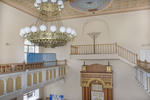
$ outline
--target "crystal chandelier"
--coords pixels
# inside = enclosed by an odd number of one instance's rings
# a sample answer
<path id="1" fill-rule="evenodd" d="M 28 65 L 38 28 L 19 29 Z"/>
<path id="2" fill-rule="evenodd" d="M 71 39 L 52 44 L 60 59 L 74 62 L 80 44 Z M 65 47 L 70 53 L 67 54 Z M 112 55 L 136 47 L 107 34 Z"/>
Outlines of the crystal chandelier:
<path id="1" fill-rule="evenodd" d="M 59 46 L 63 46 L 65 45 L 76 36 L 76 34 L 75 30 L 74 30 L 69 27 L 67 27 L 63 26 L 63 24 L 60 18 L 60 14 L 59 14 L 62 10 L 64 8 L 63 1 L 59 0 L 36 0 L 35 4 L 34 5 L 39 11 L 39 16 L 35 24 L 30 26 L 29 28 L 28 26 L 26 27 L 21 29 L 20 32 L 21 37 L 23 37 L 23 39 L 27 39 L 28 40 L 36 45 L 46 47 L 51 47 L 53 48 Z M 45 17 L 44 21 L 42 18 L 43 18 L 43 16 L 45 16 L 44 19 Z M 46 20 L 50 19 L 50 21 L 49 22 Z"/>

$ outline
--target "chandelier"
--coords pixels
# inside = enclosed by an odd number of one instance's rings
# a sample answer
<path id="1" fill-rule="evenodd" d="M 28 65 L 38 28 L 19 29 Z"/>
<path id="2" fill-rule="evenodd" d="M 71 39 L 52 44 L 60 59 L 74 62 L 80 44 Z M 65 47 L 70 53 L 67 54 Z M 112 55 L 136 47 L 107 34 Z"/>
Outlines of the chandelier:
<path id="1" fill-rule="evenodd" d="M 67 42 L 71 41 L 76 35 L 76 34 L 75 30 L 74 30 L 69 27 L 64 27 L 60 17 L 60 13 L 64 7 L 63 2 L 62 0 L 36 0 L 35 4 L 34 5 L 39 11 L 39 16 L 35 24 L 32 25 L 28 27 L 22 28 L 20 31 L 20 35 L 23 39 L 27 39 L 28 40 L 36 45 L 46 47 L 50 47 L 55 48 L 53 47 L 63 46 L 67 44 Z M 50 21 L 47 20 L 51 19 L 50 20 Z M 44 21 L 43 19 L 44 17 Z"/>

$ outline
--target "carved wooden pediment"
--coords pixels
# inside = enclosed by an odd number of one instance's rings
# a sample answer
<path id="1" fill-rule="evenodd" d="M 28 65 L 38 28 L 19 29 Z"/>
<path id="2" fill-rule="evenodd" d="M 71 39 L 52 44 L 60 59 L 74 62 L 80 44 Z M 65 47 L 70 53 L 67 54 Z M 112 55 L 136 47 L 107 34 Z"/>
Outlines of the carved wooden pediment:
<path id="1" fill-rule="evenodd" d="M 82 66 L 81 77 L 81 86 L 84 87 L 89 87 L 90 83 L 93 81 L 98 81 L 102 84 L 104 88 L 110 88 L 114 87 L 112 85 L 112 67 L 109 65 L 93 64 L 91 65 L 84 65 Z"/>

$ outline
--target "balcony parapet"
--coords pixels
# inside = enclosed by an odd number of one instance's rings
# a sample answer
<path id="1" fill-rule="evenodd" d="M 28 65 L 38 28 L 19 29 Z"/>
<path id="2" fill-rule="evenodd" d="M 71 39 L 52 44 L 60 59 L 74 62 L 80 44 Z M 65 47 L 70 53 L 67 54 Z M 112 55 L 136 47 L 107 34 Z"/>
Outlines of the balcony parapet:
<path id="1" fill-rule="evenodd" d="M 18 63 L 4 64 L 0 64 L 0 74 L 6 74 L 19 72 L 23 72 L 27 70 L 31 70 L 42 69 L 50 67 L 61 66 L 66 65 L 66 62 L 68 61 L 64 60 L 58 60 L 54 61 L 46 61 L 34 63 L 28 63 L 22 62 L 24 63 Z"/>
<path id="2" fill-rule="evenodd" d="M 136 80 L 139 82 L 140 88 L 141 86 L 150 97 L 150 73 L 146 71 L 148 70 L 144 68 L 145 67 L 139 66 L 141 67 L 137 66 L 135 68 L 136 74 L 135 76 Z"/>
<path id="3" fill-rule="evenodd" d="M 16 71 L 16 69 L 18 69 L 18 64 L 10 64 L 8 65 L 11 65 L 10 69 L 9 67 L 9 72 L 5 73 L 1 73 L 0 78 L 0 99 L 4 100 L 8 100 L 19 96 L 20 95 L 28 92 L 34 89 L 38 89 L 39 88 L 47 85 L 57 81 L 65 78 L 66 70 L 66 60 L 62 60 L 64 61 L 53 61 L 54 63 L 49 62 L 51 61 L 46 62 L 36 63 L 24 64 L 26 63 L 19 64 L 21 67 L 19 65 L 19 70 Z M 16 68 L 12 69 L 12 66 L 14 67 L 14 65 L 17 65 Z M 25 67 L 22 67 L 25 66 L 25 65 L 29 65 Z M 52 64 L 54 65 L 49 65 Z"/>
<path id="4" fill-rule="evenodd" d="M 137 67 L 144 71 L 148 73 L 150 73 L 150 62 L 148 62 L 145 60 L 146 61 L 137 60 Z"/>
<path id="5" fill-rule="evenodd" d="M 78 55 L 79 56 L 83 57 L 85 55 L 100 55 L 99 57 L 101 58 L 100 56 L 102 56 L 106 55 L 106 57 L 107 59 L 109 56 L 110 55 L 115 55 L 113 58 L 114 60 L 116 57 L 116 54 L 117 55 L 122 58 L 128 61 L 133 64 L 134 64 L 138 63 L 136 62 L 138 58 L 138 55 L 128 50 L 127 49 L 120 46 L 116 43 L 110 43 L 108 44 L 99 44 L 91 45 L 93 44 L 85 45 L 71 45 L 71 56 L 75 56 L 74 57 Z M 102 57 L 104 58 L 105 58 L 105 57 Z M 112 59 L 111 57 L 110 59 Z"/>

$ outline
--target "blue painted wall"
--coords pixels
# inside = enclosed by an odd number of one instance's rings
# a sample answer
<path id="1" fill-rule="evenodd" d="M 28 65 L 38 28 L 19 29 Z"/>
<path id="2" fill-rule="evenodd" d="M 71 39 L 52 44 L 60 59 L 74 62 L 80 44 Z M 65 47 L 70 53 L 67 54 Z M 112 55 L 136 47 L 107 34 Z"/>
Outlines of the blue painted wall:
<path id="1" fill-rule="evenodd" d="M 27 63 L 41 62 L 44 61 L 56 61 L 56 54 L 54 53 L 28 53 L 27 56 Z M 57 64 L 54 62 L 49 62 L 51 63 L 46 63 L 43 65 L 48 66 L 53 66 Z"/>

